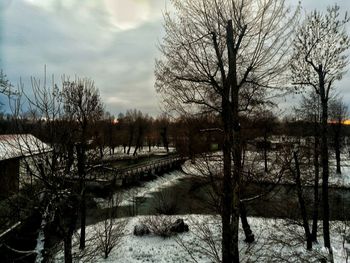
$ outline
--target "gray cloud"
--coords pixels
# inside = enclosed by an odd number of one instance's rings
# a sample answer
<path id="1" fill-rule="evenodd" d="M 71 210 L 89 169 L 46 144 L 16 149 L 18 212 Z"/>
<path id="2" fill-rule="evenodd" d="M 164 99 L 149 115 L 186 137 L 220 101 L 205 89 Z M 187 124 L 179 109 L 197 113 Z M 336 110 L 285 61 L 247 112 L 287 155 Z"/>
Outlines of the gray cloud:
<path id="1" fill-rule="evenodd" d="M 75 75 L 89 77 L 95 80 L 96 85 L 99 89 L 107 110 L 113 114 L 117 114 L 131 108 L 137 108 L 154 115 L 160 113 L 160 108 L 154 88 L 154 60 L 159 54 L 156 46 L 162 35 L 162 13 L 165 9 L 167 0 L 93 0 L 89 1 L 73 0 L 1 0 L 0 13 L 0 65 L 13 84 L 18 83 L 20 76 L 28 89 L 30 76 L 42 77 L 45 63 L 49 74 L 54 74 L 56 79 L 60 79 L 61 74 L 66 74 L 74 78 Z M 312 10 L 316 8 L 323 10 L 334 2 L 330 0 L 302 0 L 305 10 Z M 348 87 L 350 80 L 349 73 L 337 85 L 347 103 L 350 103 L 350 93 Z M 338 0 L 342 10 L 349 10 L 350 4 L 349 0 Z M 289 0 L 289 4 L 296 4 L 295 0 Z"/>
<path id="2" fill-rule="evenodd" d="M 118 28 L 117 22 L 108 6 L 108 0 L 105 5 L 99 5 L 100 1 L 89 1 L 96 3 L 90 5 L 77 1 L 53 1 L 49 4 L 35 5 L 28 1 L 14 1 L 3 11 L 5 24 L 3 29 L 0 47 L 2 54 L 0 60 L 1 66 L 13 84 L 17 83 L 20 76 L 28 89 L 30 76 L 42 77 L 45 63 L 49 74 L 55 74 L 55 78 L 59 79 L 61 74 L 74 75 L 90 77 L 95 80 L 96 85 L 99 89 L 107 110 L 115 114 L 130 108 L 137 108 L 154 115 L 160 113 L 153 86 L 154 82 L 153 72 L 154 68 L 154 60 L 157 55 L 157 49 L 156 44 L 161 35 L 161 14 L 164 0 L 158 1 L 134 1 L 136 5 L 148 6 L 148 11 L 141 22 L 132 18 L 129 23 L 125 17 L 122 26 L 125 30 Z M 119 10 L 119 12 L 132 12 L 132 10 Z M 74 5 L 79 2 L 79 7 Z"/>

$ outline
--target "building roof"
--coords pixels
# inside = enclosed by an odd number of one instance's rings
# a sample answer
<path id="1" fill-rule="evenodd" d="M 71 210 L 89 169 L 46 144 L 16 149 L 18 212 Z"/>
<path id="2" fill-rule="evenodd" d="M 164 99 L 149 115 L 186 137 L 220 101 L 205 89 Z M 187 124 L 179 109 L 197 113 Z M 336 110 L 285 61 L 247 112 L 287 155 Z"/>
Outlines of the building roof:
<path id="1" fill-rule="evenodd" d="M 0 135 L 0 161 L 10 159 L 21 157 L 30 156 L 51 151 L 51 147 L 40 140 L 34 136 L 30 134 L 6 134 L 4 135 Z"/>

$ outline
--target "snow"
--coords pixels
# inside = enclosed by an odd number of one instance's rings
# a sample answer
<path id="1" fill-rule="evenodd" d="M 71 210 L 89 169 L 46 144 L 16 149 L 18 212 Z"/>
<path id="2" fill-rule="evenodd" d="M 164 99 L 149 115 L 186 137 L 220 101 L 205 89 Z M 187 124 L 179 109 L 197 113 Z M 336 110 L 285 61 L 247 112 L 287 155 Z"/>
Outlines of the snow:
<path id="1" fill-rule="evenodd" d="M 130 159 L 135 158 L 133 155 L 135 148 L 134 146 L 130 147 L 130 153 L 129 155 L 125 153 L 124 152 L 124 148 L 120 146 L 119 147 L 115 147 L 114 152 L 114 154 L 110 154 L 111 150 L 108 146 L 104 150 L 104 154 L 103 159 L 106 160 L 115 160 Z M 136 157 L 145 157 L 153 155 L 166 155 L 168 154 L 165 148 L 163 147 L 151 147 L 151 151 L 150 152 L 148 147 L 143 147 L 137 151 Z M 173 147 L 169 147 L 169 153 L 173 153 L 175 152 L 175 148 Z M 126 147 L 126 152 L 128 148 L 129 147 Z"/>
<path id="2" fill-rule="evenodd" d="M 166 238 L 159 237 L 152 234 L 143 237 L 133 236 L 133 228 L 148 217 L 142 216 L 118 219 L 117 220 L 128 220 L 120 245 L 114 248 L 107 259 L 103 258 L 102 252 L 94 253 L 92 257 L 89 252 L 89 258 L 80 258 L 80 262 L 91 262 L 106 263 L 117 262 L 128 263 L 137 262 L 141 263 L 152 262 L 194 262 L 203 263 L 216 262 L 221 254 L 221 218 L 217 215 L 188 215 L 168 216 L 170 221 L 174 221 L 178 218 L 183 218 L 190 228 L 189 232 L 180 234 Z M 322 232 L 322 221 L 319 221 L 318 244 L 313 244 L 313 251 L 306 251 L 304 233 L 301 223 L 287 219 L 273 219 L 250 217 L 248 219 L 256 239 L 254 243 L 249 245 L 244 242 L 244 230 L 240 229 L 239 245 L 241 262 L 318 262 L 328 256 L 328 251 L 323 247 Z M 195 165 L 188 161 L 182 166 L 183 171 L 175 171 L 164 175 L 135 189 L 124 191 L 121 205 L 129 205 L 132 201 L 132 196 L 145 197 L 166 187 L 176 184 L 180 179 L 193 174 L 201 176 L 208 167 L 206 159 L 196 159 Z M 335 220 L 331 225 L 331 242 L 335 263 L 345 263 L 350 245 L 346 238 L 350 239 L 350 221 L 340 222 Z M 350 184 L 349 171 L 350 167 L 347 160 L 342 163 L 342 176 L 332 173 L 331 178 L 333 185 L 346 186 Z M 91 248 L 96 249 L 96 229 L 103 227 L 103 222 L 87 227 L 87 250 Z M 220 154 L 215 154 L 210 157 L 211 170 L 218 169 L 222 166 Z M 63 262 L 63 253 L 61 245 L 55 257 L 55 262 Z M 75 256 L 81 256 L 78 247 L 78 236 L 74 240 L 73 251 Z M 99 199 L 99 205 L 104 208 L 108 205 L 105 200 Z M 255 158 L 253 153 L 248 153 L 250 158 Z M 331 172 L 336 168 L 331 164 Z"/>
<path id="3" fill-rule="evenodd" d="M 333 156 L 330 160 L 330 168 L 331 174 L 329 180 L 329 184 L 332 186 L 343 187 L 350 188 L 350 159 L 349 155 L 345 154 L 341 154 L 341 174 L 337 174 L 336 171 L 336 164 L 335 159 Z"/>
<path id="4" fill-rule="evenodd" d="M 35 250 L 37 255 L 36 259 L 36 263 L 38 263 L 42 262 L 43 258 L 44 247 L 45 243 L 45 237 L 44 230 L 47 222 L 46 220 L 46 216 L 47 218 L 49 211 L 48 213 L 49 206 L 47 206 L 43 215 L 42 214 L 42 219 L 38 235 L 37 239 L 37 243 L 34 252 Z"/>
<path id="5" fill-rule="evenodd" d="M 34 136 L 30 134 L 5 134 L 0 136 L 0 160 L 3 160 L 32 155 L 44 153 L 51 151 L 51 149 L 48 145 L 44 143 Z"/>
<path id="6" fill-rule="evenodd" d="M 294 184 L 295 182 L 292 177 L 284 175 L 280 178 L 281 165 L 280 161 L 275 161 L 278 157 L 274 151 L 268 152 L 268 165 L 269 173 L 264 173 L 264 162 L 262 154 L 260 152 L 252 151 L 246 151 L 244 165 L 245 163 L 245 173 L 243 176 L 243 180 L 249 170 L 251 173 L 252 177 L 247 180 L 255 180 L 259 182 L 276 182 L 278 179 L 280 184 Z M 183 171 L 189 174 L 197 176 L 207 176 L 211 173 L 216 174 L 214 173 L 220 174 L 222 169 L 222 154 L 219 152 L 199 157 L 193 165 L 189 160 L 182 167 Z M 330 154 L 329 165 L 330 170 L 329 185 L 331 187 L 339 187 L 350 188 L 350 158 L 348 154 L 341 154 L 341 174 L 336 174 L 336 163 L 334 155 Z M 313 184 L 313 179 L 307 174 L 309 182 L 304 183 L 307 184 Z M 312 172 L 313 167 L 310 167 L 310 171 Z M 320 177 L 320 184 L 322 181 Z"/>
<path id="7" fill-rule="evenodd" d="M 129 218 L 120 246 L 113 249 L 107 259 L 103 259 L 101 251 L 88 261 L 81 259 L 85 262 L 97 262 L 101 263 L 116 262 L 130 263 L 135 262 L 195 262 L 204 263 L 215 262 L 215 256 L 211 257 L 215 251 L 220 255 L 220 217 L 213 215 L 184 215 L 182 216 L 168 216 L 174 221 L 178 218 L 183 218 L 190 228 L 189 232 L 166 238 L 152 235 L 140 237 L 133 235 L 133 227 L 146 218 L 143 216 Z M 298 225 L 288 220 L 256 218 L 248 218 L 257 241 L 250 245 L 244 243 L 243 238 L 244 238 L 242 229 L 240 229 L 240 241 L 239 245 L 241 258 L 241 262 L 282 262 L 281 258 L 288 259 L 288 262 L 319 262 L 319 260 L 327 255 L 326 251 L 322 246 L 322 238 L 319 237 L 320 244 L 315 245 L 312 251 L 306 251 L 303 235 L 303 229 Z M 343 231 L 346 223 L 342 222 L 331 222 L 332 231 L 331 242 L 333 246 L 334 262 L 339 263 L 345 262 L 346 254 L 345 248 L 343 248 L 341 231 Z M 96 247 L 97 245 L 92 238 L 94 234 L 94 227 L 102 227 L 102 222 L 95 225 L 87 227 L 88 244 L 87 247 Z M 61 249 L 55 258 L 55 262 L 63 262 L 63 253 Z M 75 239 L 75 244 L 73 250 L 76 256 L 79 252 L 77 239 Z M 209 249 L 209 244 L 206 240 L 213 241 L 211 245 L 215 244 L 216 250 Z"/>
<path id="8" fill-rule="evenodd" d="M 34 250 L 35 251 L 37 255 L 36 260 L 35 262 L 38 263 L 42 262 L 43 258 L 43 253 L 42 253 L 44 250 L 44 246 L 45 238 L 43 229 L 41 228 L 38 235 L 37 242 L 36 246 Z"/>

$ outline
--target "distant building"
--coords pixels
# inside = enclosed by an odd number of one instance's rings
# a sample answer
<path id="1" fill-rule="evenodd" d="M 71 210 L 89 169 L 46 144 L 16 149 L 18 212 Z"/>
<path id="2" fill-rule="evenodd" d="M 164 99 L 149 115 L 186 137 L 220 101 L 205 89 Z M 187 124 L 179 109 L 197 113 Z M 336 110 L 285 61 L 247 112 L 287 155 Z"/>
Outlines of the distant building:
<path id="1" fill-rule="evenodd" d="M 32 180 L 32 178 L 24 178 L 20 178 L 20 176 L 31 176 L 26 173 L 20 173 L 20 169 L 21 163 L 24 158 L 30 157 L 46 153 L 52 150 L 50 147 L 31 134 L 12 134 L 10 135 L 0 135 L 0 198 L 7 197 L 18 192 L 20 187 L 20 182 L 22 179 L 25 181 Z"/>

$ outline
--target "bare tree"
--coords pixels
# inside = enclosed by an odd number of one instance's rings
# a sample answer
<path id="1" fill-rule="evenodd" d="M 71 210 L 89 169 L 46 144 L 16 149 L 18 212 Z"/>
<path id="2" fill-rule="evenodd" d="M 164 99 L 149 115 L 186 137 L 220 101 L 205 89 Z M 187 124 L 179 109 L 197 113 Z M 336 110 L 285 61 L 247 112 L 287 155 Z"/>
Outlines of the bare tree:
<path id="1" fill-rule="evenodd" d="M 319 177 L 320 179 L 319 173 L 320 165 L 319 161 L 320 149 L 320 132 L 321 108 L 320 101 L 319 97 L 314 90 L 310 90 L 306 95 L 302 95 L 302 98 L 299 107 L 295 108 L 295 113 L 297 117 L 301 120 L 306 122 L 307 126 L 311 125 L 312 126 L 310 134 L 312 134 L 313 142 L 310 143 L 314 144 L 309 146 L 313 148 L 312 155 L 313 160 L 314 180 L 314 194 L 313 213 L 312 234 L 312 241 L 317 241 L 318 212 L 319 204 Z"/>
<path id="2" fill-rule="evenodd" d="M 189 1 L 173 0 L 177 17 L 172 18 L 170 14 L 165 14 L 165 28 L 166 34 L 160 48 L 163 56 L 156 64 L 156 90 L 163 95 L 164 101 L 170 109 L 181 112 L 214 111 L 220 114 L 223 125 L 223 154 L 224 158 L 223 167 L 222 202 L 221 214 L 222 222 L 222 262 L 239 262 L 238 237 L 239 207 L 241 163 L 241 150 L 240 111 L 246 110 L 249 104 L 243 104 L 255 97 L 255 91 L 270 87 L 280 82 L 287 64 L 286 57 L 288 46 L 288 41 L 294 26 L 295 15 L 290 16 L 284 1 L 269 0 L 265 1 L 211 1 L 207 0 Z"/>
<path id="3" fill-rule="evenodd" d="M 258 147 L 263 149 L 264 163 L 264 170 L 266 174 L 268 171 L 268 151 L 271 147 L 271 143 L 268 140 L 269 135 L 271 134 L 275 126 L 276 126 L 277 118 L 273 113 L 272 111 L 266 110 L 262 110 L 254 116 L 256 120 L 255 123 L 255 127 L 259 127 L 262 133 L 263 141 L 260 141 L 260 147 Z"/>
<path id="4" fill-rule="evenodd" d="M 125 225 L 126 227 L 127 221 L 124 219 L 115 219 L 118 215 L 118 207 L 121 201 L 120 196 L 114 196 L 109 198 L 108 203 L 108 212 L 107 212 L 104 220 L 98 225 L 94 227 L 94 234 L 97 240 L 96 239 L 98 249 L 103 253 L 105 259 L 107 259 L 111 251 L 121 243 L 121 240 L 124 235 Z"/>
<path id="5" fill-rule="evenodd" d="M 330 240 L 329 225 L 328 181 L 329 177 L 328 136 L 328 103 L 331 91 L 334 85 L 335 81 L 342 78 L 347 62 L 347 56 L 344 54 L 350 45 L 350 39 L 345 30 L 345 25 L 349 22 L 350 18 L 345 15 L 344 19 L 339 18 L 339 6 L 336 5 L 328 8 L 325 14 L 315 11 L 308 15 L 305 20 L 299 28 L 294 43 L 294 52 L 291 66 L 293 83 L 301 87 L 309 86 L 314 89 L 320 100 L 322 109 L 321 120 L 321 153 L 322 175 L 323 228 L 324 243 L 332 255 Z"/>
<path id="6" fill-rule="evenodd" d="M 157 124 L 158 124 L 158 127 L 161 139 L 163 143 L 163 145 L 167 152 L 169 152 L 169 130 L 170 122 L 169 117 L 165 114 L 161 114 L 163 115 L 159 116 Z"/>
<path id="7" fill-rule="evenodd" d="M 133 144 L 136 136 L 137 130 L 137 123 L 136 125 L 137 119 L 143 114 L 135 109 L 133 110 L 129 110 L 127 111 L 124 119 L 124 124 L 125 122 L 127 126 L 127 130 L 128 130 L 126 135 L 127 137 L 127 142 L 128 148 L 127 153 L 129 156 L 131 148 L 131 147 Z"/>
<path id="8" fill-rule="evenodd" d="M 137 152 L 138 151 L 139 151 L 143 148 L 145 135 L 146 135 L 150 127 L 149 123 L 149 118 L 147 114 L 143 115 L 141 111 L 139 111 L 136 120 L 135 124 L 136 126 L 136 136 L 135 147 L 134 151 L 133 156 L 136 156 Z"/>
<path id="9" fill-rule="evenodd" d="M 98 90 L 92 80 L 88 79 L 77 79 L 73 81 L 63 78 L 63 83 L 62 94 L 64 107 L 66 118 L 70 120 L 73 126 L 76 124 L 75 134 L 76 138 L 75 144 L 77 157 L 77 171 L 79 179 L 80 189 L 79 188 L 80 200 L 80 220 L 81 224 L 80 245 L 81 250 L 85 248 L 86 211 L 85 180 L 88 162 L 87 157 L 87 148 L 89 141 L 89 127 L 103 116 L 103 107 Z"/>
<path id="10" fill-rule="evenodd" d="M 301 174 L 300 168 L 299 157 L 297 151 L 294 151 L 293 154 L 295 169 L 291 168 L 291 171 L 294 176 L 296 184 L 298 198 L 303 224 L 303 226 L 305 233 L 307 245 L 307 250 L 311 250 L 312 248 L 312 237 L 309 225 L 308 220 L 305 202 L 302 191 Z"/>
<path id="11" fill-rule="evenodd" d="M 3 71 L 4 70 L 0 70 L 0 93 L 6 95 L 12 95 L 16 94 L 16 91 L 11 90 L 13 87 L 12 83 L 9 80 L 7 76 Z"/>
<path id="12" fill-rule="evenodd" d="M 43 82 L 36 78 L 31 78 L 31 91 L 26 93 L 23 84 L 20 84 L 20 89 L 16 96 L 10 96 L 11 107 L 16 125 L 15 145 L 12 147 L 14 151 L 20 151 L 22 155 L 27 157 L 22 159 L 21 168 L 26 172 L 20 175 L 20 182 L 23 188 L 29 188 L 34 190 L 28 200 L 35 200 L 38 202 L 30 205 L 40 207 L 43 220 L 48 223 L 53 223 L 50 221 L 56 221 L 58 229 L 64 240 L 64 250 L 65 262 L 72 262 L 72 236 L 76 221 L 75 213 L 77 208 L 74 194 L 67 186 L 66 181 L 71 175 L 69 167 L 72 163 L 71 158 L 67 151 L 67 146 L 71 140 L 70 127 L 64 118 L 64 112 L 60 90 L 53 78 L 51 85 L 47 83 L 46 70 Z M 33 136 L 26 134 L 31 132 L 42 140 L 40 140 Z"/>

